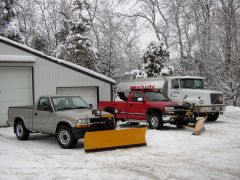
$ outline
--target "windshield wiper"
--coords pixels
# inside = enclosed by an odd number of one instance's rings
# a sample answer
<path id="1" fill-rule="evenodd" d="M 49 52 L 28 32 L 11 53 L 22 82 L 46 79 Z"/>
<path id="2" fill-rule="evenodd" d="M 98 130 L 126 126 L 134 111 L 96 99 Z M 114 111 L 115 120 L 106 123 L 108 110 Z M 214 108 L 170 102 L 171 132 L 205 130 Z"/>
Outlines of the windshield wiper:
<path id="1" fill-rule="evenodd" d="M 62 108 L 57 109 L 57 111 L 61 111 L 65 110 L 74 109 L 70 107 L 64 107 Z"/>
<path id="2" fill-rule="evenodd" d="M 151 99 L 151 101 L 169 101 L 166 99 Z"/>
<path id="3" fill-rule="evenodd" d="M 72 108 L 73 109 L 89 109 L 91 107 L 84 106 L 81 106 Z"/>

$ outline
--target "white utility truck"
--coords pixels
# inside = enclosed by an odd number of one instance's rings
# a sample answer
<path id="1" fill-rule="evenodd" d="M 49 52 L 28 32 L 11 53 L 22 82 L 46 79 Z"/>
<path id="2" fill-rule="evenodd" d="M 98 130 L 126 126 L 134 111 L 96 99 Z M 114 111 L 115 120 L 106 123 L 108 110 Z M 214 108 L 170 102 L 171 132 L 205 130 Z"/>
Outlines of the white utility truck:
<path id="1" fill-rule="evenodd" d="M 116 89 L 117 93 L 122 92 L 125 94 L 128 94 L 132 88 L 137 88 L 142 89 L 140 88 L 159 89 L 167 97 L 172 101 L 174 101 L 181 105 L 181 104 L 186 103 L 191 104 L 194 108 L 194 113 L 198 116 L 206 116 L 208 121 L 216 121 L 226 108 L 224 101 L 223 94 L 222 92 L 205 89 L 205 79 L 201 77 L 193 76 L 171 76 L 173 77 L 166 76 L 161 77 L 141 79 L 138 79 L 122 81 L 118 83 Z"/>

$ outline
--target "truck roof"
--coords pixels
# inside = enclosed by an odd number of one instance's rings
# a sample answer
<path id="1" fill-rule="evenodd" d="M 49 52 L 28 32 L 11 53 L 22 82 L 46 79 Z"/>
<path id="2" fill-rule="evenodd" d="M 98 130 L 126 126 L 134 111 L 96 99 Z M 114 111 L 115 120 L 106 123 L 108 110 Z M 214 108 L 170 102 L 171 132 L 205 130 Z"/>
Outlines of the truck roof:
<path id="1" fill-rule="evenodd" d="M 77 95 L 42 95 L 39 97 L 59 97 L 68 96 L 70 97 L 75 96 L 79 96 Z"/>
<path id="2" fill-rule="evenodd" d="M 197 76 L 170 76 L 167 78 L 173 78 L 186 79 L 205 79 L 203 77 Z"/>

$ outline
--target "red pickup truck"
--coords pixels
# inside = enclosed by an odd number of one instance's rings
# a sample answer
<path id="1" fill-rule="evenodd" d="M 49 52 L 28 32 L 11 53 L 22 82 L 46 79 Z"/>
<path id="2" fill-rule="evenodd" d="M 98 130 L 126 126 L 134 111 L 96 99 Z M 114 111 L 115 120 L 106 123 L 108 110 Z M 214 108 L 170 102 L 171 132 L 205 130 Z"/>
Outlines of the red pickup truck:
<path id="1" fill-rule="evenodd" d="M 153 129 L 161 129 L 164 123 L 171 123 L 177 125 L 181 125 L 182 117 L 181 113 L 184 107 L 178 105 L 174 102 L 169 101 L 159 90 L 149 89 L 131 89 L 128 99 L 123 93 L 118 93 L 119 97 L 124 101 L 116 101 L 112 102 L 106 101 L 99 102 L 99 109 L 106 111 L 115 115 L 116 120 L 135 122 L 146 121 L 149 123 L 149 127 Z"/>

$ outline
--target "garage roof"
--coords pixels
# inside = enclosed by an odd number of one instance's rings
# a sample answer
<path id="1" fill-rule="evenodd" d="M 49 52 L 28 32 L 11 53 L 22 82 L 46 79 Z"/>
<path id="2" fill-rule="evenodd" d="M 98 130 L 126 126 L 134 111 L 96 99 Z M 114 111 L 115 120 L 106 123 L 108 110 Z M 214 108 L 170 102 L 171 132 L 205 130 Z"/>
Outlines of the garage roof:
<path id="1" fill-rule="evenodd" d="M 6 44 L 24 51 L 30 53 L 34 55 L 52 62 L 69 68 L 73 70 L 77 71 L 81 73 L 92 77 L 97 79 L 111 84 L 115 84 L 116 82 L 116 81 L 108 77 L 91 70 L 83 67 L 79 65 L 63 60 L 48 56 L 42 52 L 36 50 L 27 46 L 16 42 L 8 39 L 4 37 L 0 36 L 0 42 Z"/>

